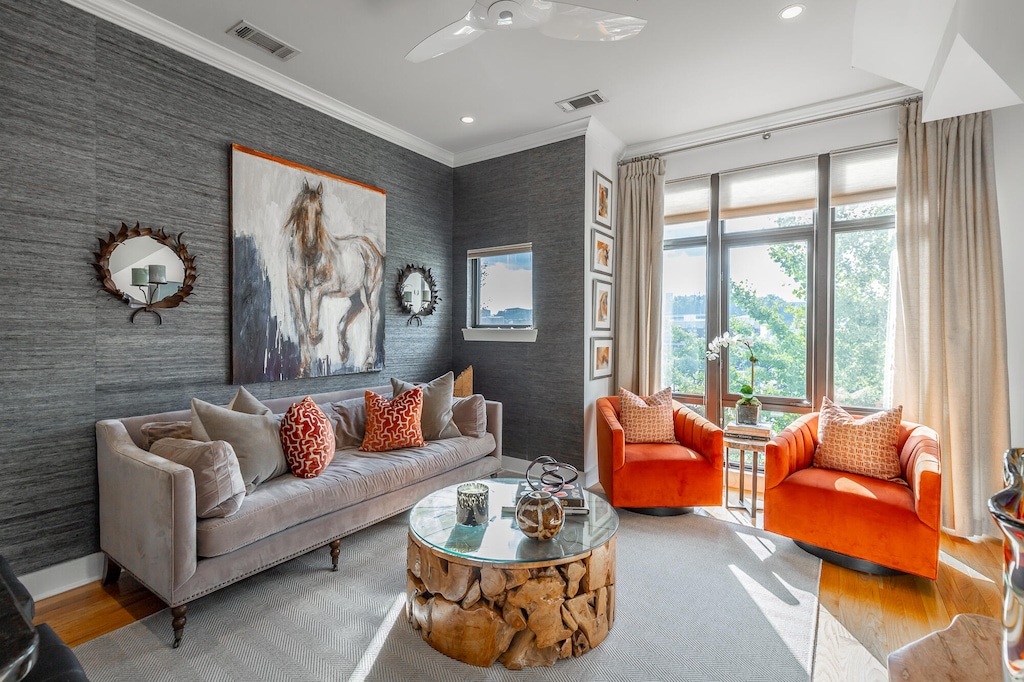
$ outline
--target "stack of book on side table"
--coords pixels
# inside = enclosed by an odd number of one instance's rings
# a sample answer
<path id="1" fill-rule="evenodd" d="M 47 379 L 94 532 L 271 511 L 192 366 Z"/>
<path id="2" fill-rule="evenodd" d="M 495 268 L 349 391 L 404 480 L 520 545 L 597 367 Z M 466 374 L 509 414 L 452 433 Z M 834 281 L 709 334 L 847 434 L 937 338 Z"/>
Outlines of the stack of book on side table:
<path id="1" fill-rule="evenodd" d="M 726 438 L 733 439 L 750 441 L 753 443 L 763 443 L 769 441 L 772 436 L 772 432 L 771 425 L 767 423 L 749 424 L 742 424 L 735 422 L 731 422 L 726 426 L 724 434 Z"/>
<path id="2" fill-rule="evenodd" d="M 585 515 L 590 513 L 579 482 L 566 483 L 559 491 L 559 486 L 542 486 L 541 490 L 548 490 L 561 503 L 565 515 Z M 514 501 L 518 503 L 521 497 L 534 489 L 526 480 L 520 480 Z M 503 514 L 515 514 L 516 505 L 502 508 Z"/>

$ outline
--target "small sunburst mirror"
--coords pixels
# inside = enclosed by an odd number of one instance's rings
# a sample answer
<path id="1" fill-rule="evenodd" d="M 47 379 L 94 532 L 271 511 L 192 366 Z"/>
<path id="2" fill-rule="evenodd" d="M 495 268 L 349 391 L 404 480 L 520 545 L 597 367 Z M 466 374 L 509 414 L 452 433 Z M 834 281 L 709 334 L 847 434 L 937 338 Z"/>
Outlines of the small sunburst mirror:
<path id="1" fill-rule="evenodd" d="M 412 324 L 414 320 L 419 325 L 423 324 L 421 318 L 432 314 L 440 300 L 437 284 L 429 268 L 410 264 L 399 270 L 396 286 L 396 295 L 402 310 L 411 315 L 406 324 Z"/>

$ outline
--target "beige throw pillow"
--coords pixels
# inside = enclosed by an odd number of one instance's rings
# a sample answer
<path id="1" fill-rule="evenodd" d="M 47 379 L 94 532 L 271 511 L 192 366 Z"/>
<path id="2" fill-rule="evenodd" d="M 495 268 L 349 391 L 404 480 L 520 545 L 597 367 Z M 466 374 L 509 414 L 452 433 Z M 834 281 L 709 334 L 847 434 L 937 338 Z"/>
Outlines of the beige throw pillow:
<path id="1" fill-rule="evenodd" d="M 417 386 L 423 389 L 423 409 L 421 419 L 422 436 L 426 440 L 437 440 L 457 437 L 462 435 L 459 429 L 454 423 L 452 411 L 454 380 L 454 372 L 450 372 L 425 384 L 411 384 L 395 378 L 391 379 L 394 397 L 398 397 L 402 393 Z"/>
<path id="2" fill-rule="evenodd" d="M 454 398 L 452 407 L 453 419 L 461 435 L 477 438 L 482 437 L 486 432 L 487 420 L 485 399 L 480 393 L 461 398 Z"/>
<path id="3" fill-rule="evenodd" d="M 193 470 L 196 493 L 196 510 L 198 518 L 227 517 L 237 512 L 246 494 L 238 460 L 230 444 L 223 441 L 203 442 L 189 439 L 165 438 L 156 441 L 150 448 L 152 453 L 188 467 Z"/>
<path id="4" fill-rule="evenodd" d="M 674 426 L 674 410 L 671 387 L 650 396 L 640 396 L 620 387 L 619 392 L 621 422 L 626 443 L 675 443 Z"/>
<path id="5" fill-rule="evenodd" d="M 818 419 L 818 443 L 813 458 L 813 465 L 817 467 L 859 474 L 884 480 L 901 481 L 901 470 L 897 446 L 903 406 L 897 407 L 857 419 L 826 397 L 824 397 Z"/>
<path id="6" fill-rule="evenodd" d="M 257 415 L 272 413 L 268 408 L 254 396 L 243 387 L 239 387 L 235 395 L 225 408 L 238 413 Z M 202 423 L 194 423 L 193 419 L 192 430 L 192 437 L 201 441 L 208 441 L 213 440 L 205 430 Z"/>
<path id="7" fill-rule="evenodd" d="M 280 440 L 280 423 L 272 413 L 254 415 L 238 412 L 197 399 L 192 399 L 192 421 L 194 438 L 205 441 L 224 440 L 231 444 L 236 454 L 247 494 L 251 494 L 259 484 L 289 471 Z M 200 433 L 205 434 L 205 438 L 200 438 Z"/>

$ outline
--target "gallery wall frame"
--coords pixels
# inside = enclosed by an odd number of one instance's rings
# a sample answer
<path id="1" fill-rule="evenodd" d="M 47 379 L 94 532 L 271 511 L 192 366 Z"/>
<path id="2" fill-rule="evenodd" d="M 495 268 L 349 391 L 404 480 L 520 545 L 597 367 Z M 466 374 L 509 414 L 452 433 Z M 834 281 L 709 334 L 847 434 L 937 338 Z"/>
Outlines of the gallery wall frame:
<path id="1" fill-rule="evenodd" d="M 614 254 L 615 238 L 600 230 L 593 228 L 591 230 L 591 263 L 590 268 L 591 272 L 602 275 L 613 276 L 614 272 L 614 266 L 615 252 Z"/>
<path id="2" fill-rule="evenodd" d="M 612 304 L 612 283 L 601 280 L 593 279 L 593 288 L 592 331 L 611 331 Z"/>
<path id="3" fill-rule="evenodd" d="M 602 226 L 610 231 L 613 229 L 613 218 L 614 186 L 613 182 L 595 170 L 594 175 L 593 202 L 593 219 L 595 223 Z"/>
<path id="4" fill-rule="evenodd" d="M 613 349 L 613 339 L 609 338 L 592 338 L 590 359 L 591 375 L 592 380 L 609 377 L 612 375 Z"/>

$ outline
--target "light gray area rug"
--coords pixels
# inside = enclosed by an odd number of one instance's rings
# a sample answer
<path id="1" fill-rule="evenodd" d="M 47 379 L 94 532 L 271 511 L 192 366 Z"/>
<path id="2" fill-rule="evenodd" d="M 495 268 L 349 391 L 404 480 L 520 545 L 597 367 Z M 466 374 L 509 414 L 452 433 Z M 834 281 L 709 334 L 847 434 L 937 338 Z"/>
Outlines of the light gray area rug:
<path id="1" fill-rule="evenodd" d="M 320 550 L 270 569 L 191 603 L 182 647 L 172 650 L 171 618 L 167 610 L 77 647 L 75 651 L 92 682 L 275 681 L 452 681 L 557 680 L 561 681 L 802 680 L 810 679 L 816 628 L 819 560 L 803 552 L 787 539 L 763 531 L 695 515 L 666 518 L 647 517 L 623 511 L 617 547 L 616 619 L 609 636 L 600 646 L 579 658 L 560 660 L 553 667 L 508 671 L 499 662 L 489 670 L 466 665 L 432 650 L 408 624 L 404 611 L 407 513 L 343 539 L 340 571 L 330 572 L 328 551 Z"/>

